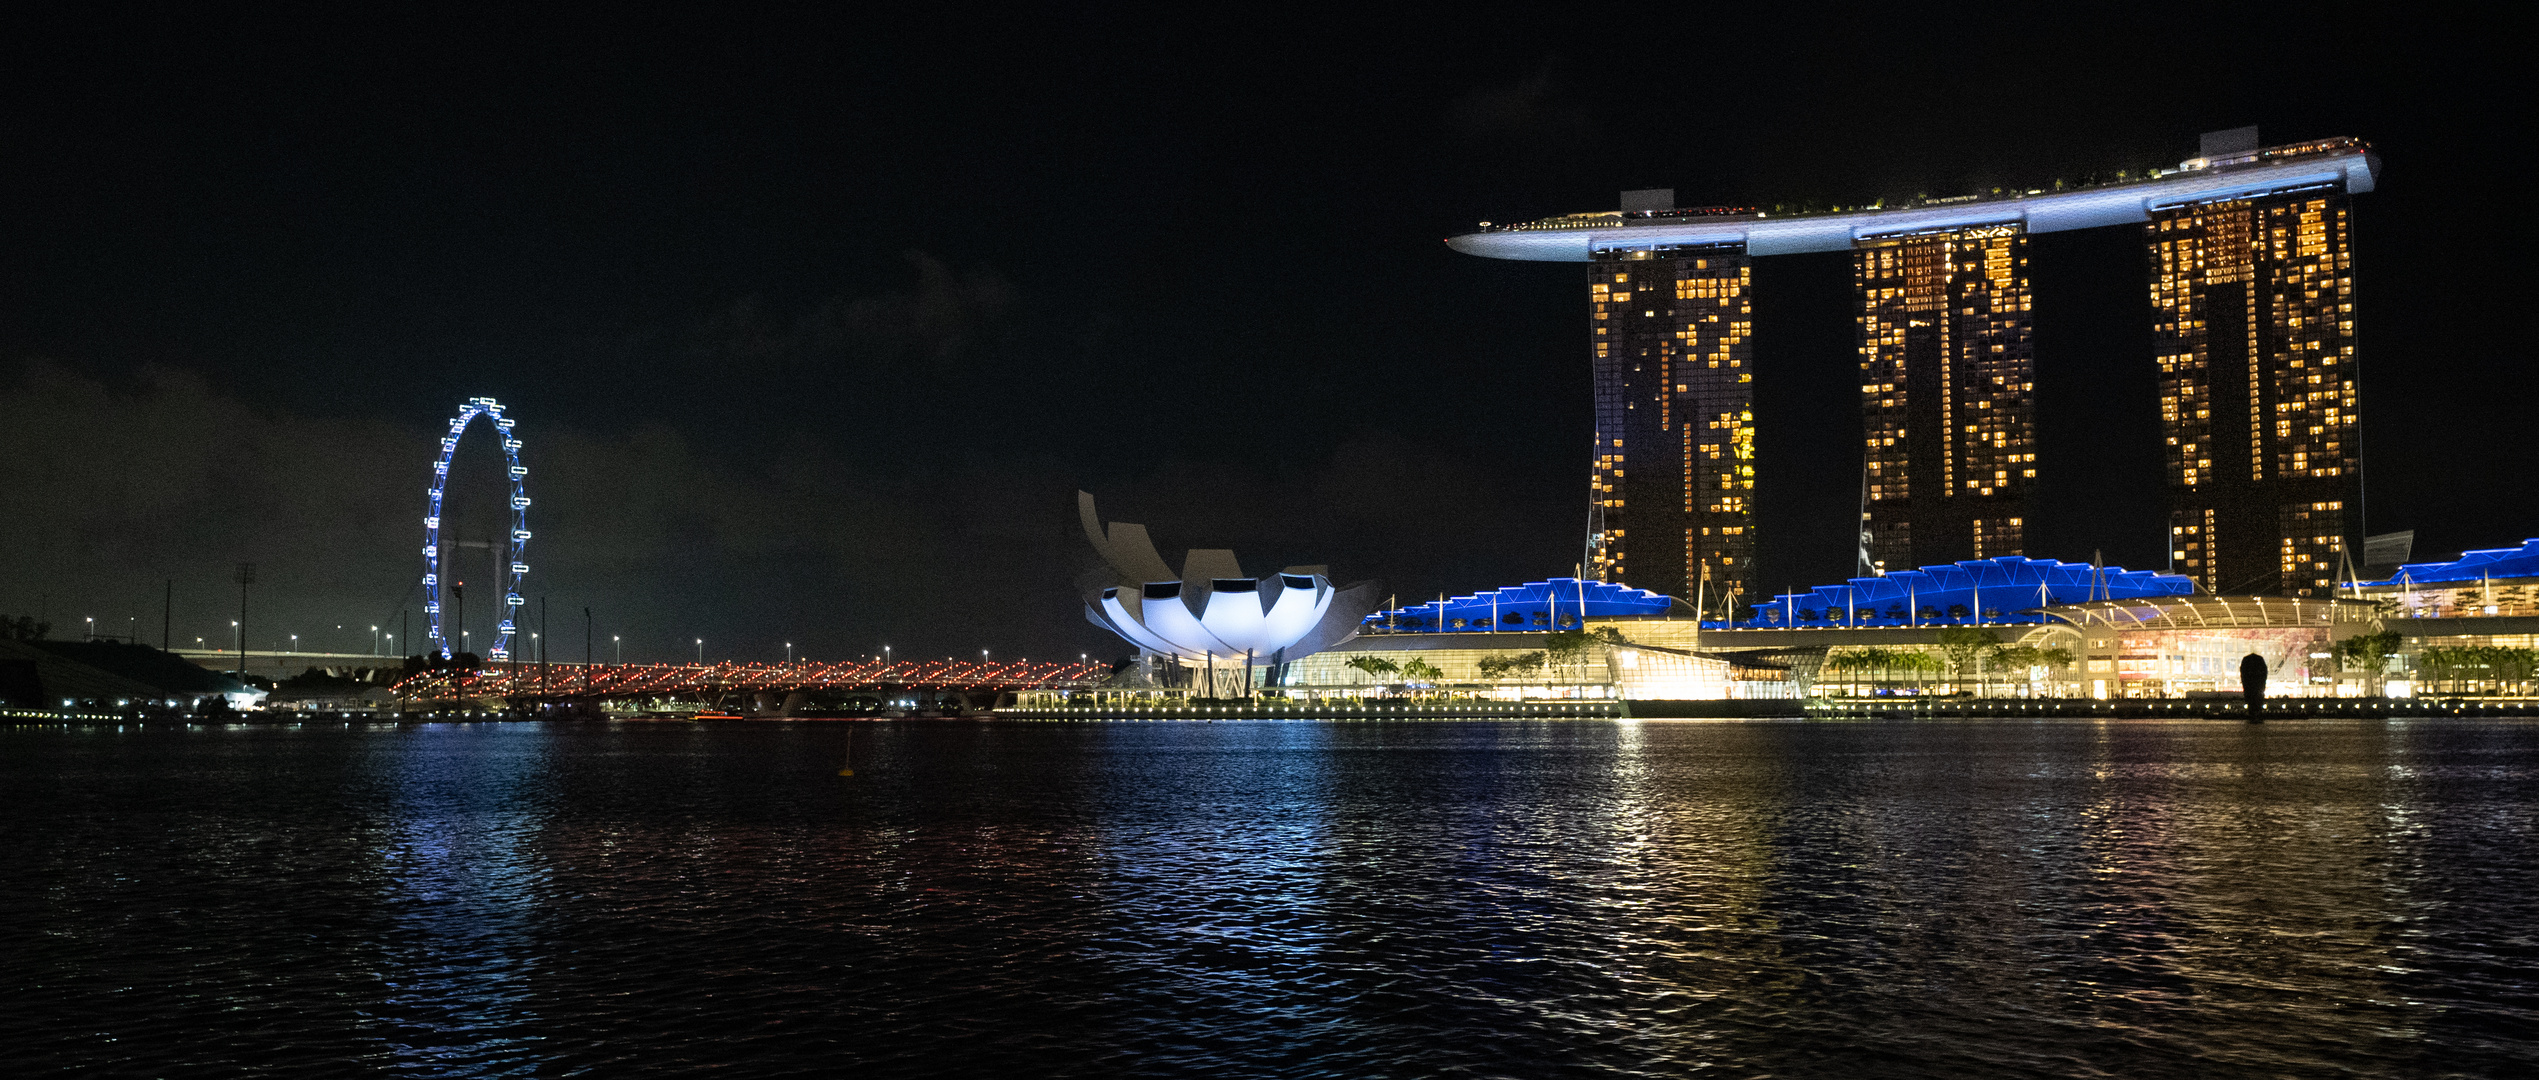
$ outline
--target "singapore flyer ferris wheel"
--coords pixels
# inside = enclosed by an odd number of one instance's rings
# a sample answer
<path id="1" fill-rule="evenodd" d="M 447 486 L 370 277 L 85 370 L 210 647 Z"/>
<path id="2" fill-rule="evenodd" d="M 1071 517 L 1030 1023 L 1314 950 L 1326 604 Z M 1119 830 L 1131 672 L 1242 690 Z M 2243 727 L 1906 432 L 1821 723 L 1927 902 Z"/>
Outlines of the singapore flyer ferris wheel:
<path id="1" fill-rule="evenodd" d="M 524 601 L 518 589 L 529 568 L 524 559 L 524 546 L 531 536 L 525 516 L 530 503 L 524 484 L 527 471 L 520 462 L 521 443 L 514 435 L 515 422 L 503 414 L 503 406 L 492 397 L 471 398 L 451 422 L 434 467 L 424 545 L 426 606 L 433 649 L 454 658 L 463 650 L 451 640 L 461 628 L 444 626 L 444 583 L 459 584 L 443 541 L 441 521 L 444 495 L 453 458 L 466 428 L 479 417 L 486 417 L 499 435 L 506 460 L 509 485 L 510 529 L 501 547 L 504 557 L 499 564 L 498 582 L 502 587 L 495 640 L 484 656 L 491 661 L 510 658 L 515 630 L 515 615 Z"/>

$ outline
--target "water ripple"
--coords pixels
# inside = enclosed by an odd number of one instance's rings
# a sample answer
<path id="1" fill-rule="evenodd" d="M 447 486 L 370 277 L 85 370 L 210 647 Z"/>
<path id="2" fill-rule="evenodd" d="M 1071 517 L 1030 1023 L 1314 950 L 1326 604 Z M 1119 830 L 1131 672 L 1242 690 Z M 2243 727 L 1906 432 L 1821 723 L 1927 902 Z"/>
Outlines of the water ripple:
<path id="1" fill-rule="evenodd" d="M 661 1076 L 721 1067 L 740 1075 L 1679 1076 L 2495 1076 L 2539 1069 L 2539 859 L 2534 859 L 2539 727 L 2510 723 L 1529 723 L 622 725 L 0 730 L 3 987 L 0 1038 L 15 1075 Z"/>

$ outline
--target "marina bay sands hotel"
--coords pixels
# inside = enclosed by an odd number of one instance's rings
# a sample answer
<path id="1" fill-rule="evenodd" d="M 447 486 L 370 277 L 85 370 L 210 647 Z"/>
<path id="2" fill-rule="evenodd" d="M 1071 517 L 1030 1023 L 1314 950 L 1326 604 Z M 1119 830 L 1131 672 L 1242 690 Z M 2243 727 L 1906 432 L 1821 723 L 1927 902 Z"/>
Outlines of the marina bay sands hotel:
<path id="1" fill-rule="evenodd" d="M 1857 310 L 1867 546 L 1878 571 L 2025 553 L 2030 499 L 2038 480 L 2027 238 L 2034 233 L 2123 225 L 2144 227 L 2166 450 L 2170 545 L 2175 568 L 2214 592 L 2326 595 L 2363 525 L 2348 196 L 2372 190 L 2380 160 L 2353 138 L 2261 148 L 2254 127 L 2204 135 L 2199 156 L 2143 178 L 1822 213 L 1782 214 L 1724 207 L 1676 208 L 1671 190 L 1624 192 L 1623 208 L 1483 229 L 1447 240 L 1454 250 L 1492 258 L 1590 263 L 1595 422 L 1589 576 L 1683 596 L 1770 595 L 1750 574 L 1758 548 L 1754 500 L 1770 497 L 1772 478 L 1756 476 L 1754 386 L 1761 377 L 1752 346 L 1752 258 L 1792 253 L 1851 251 Z"/>

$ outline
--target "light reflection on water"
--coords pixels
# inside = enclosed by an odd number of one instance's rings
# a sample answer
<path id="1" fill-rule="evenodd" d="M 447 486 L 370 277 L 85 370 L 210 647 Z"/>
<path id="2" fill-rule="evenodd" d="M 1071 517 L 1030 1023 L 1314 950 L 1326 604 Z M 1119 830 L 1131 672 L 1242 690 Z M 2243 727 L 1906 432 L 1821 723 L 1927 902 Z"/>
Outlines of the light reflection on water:
<path id="1" fill-rule="evenodd" d="M 504 1076 L 534 1072 L 543 1028 L 528 974 L 535 957 L 534 925 L 547 901 L 544 869 L 536 862 L 534 846 L 548 815 L 539 786 L 552 742 L 541 733 L 499 724 L 413 732 L 379 764 L 390 772 L 388 841 L 379 852 L 381 890 L 374 902 L 389 922 L 380 947 L 386 991 L 374 1013 L 395 1051 L 394 1072 L 417 1076 Z"/>
<path id="2" fill-rule="evenodd" d="M 2512 1074 L 2539 1065 L 2533 774 L 2539 726 L 2503 722 L 2222 724 L 2138 722 L 1717 723 L 1520 721 L 456 726 L 192 730 L 0 729 L 10 981 L 0 1001 L 0 1046 L 23 1072 L 372 1072 L 408 1076 L 860 1071 L 880 1075 L 1904 1075 Z"/>

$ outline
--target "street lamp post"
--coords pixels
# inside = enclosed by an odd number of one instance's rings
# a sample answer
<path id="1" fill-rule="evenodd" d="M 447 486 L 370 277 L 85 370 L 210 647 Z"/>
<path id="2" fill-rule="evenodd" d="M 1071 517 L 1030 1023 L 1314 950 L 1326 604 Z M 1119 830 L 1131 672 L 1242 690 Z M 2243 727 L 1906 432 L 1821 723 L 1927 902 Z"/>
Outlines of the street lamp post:
<path id="1" fill-rule="evenodd" d="M 247 587 L 255 582 L 255 564 L 251 562 L 241 562 L 234 577 L 240 588 L 240 619 L 234 622 L 239 654 L 239 677 L 242 684 L 246 679 L 245 623 L 247 616 Z"/>
<path id="2" fill-rule="evenodd" d="M 789 666 L 793 662 L 793 645 L 790 641 L 785 643 L 786 653 L 786 661 Z"/>
<path id="3" fill-rule="evenodd" d="M 614 663 L 622 664 L 622 635 L 612 635 L 612 639 L 614 651 Z"/>
<path id="4" fill-rule="evenodd" d="M 369 628 L 373 635 L 373 656 L 381 655 L 380 646 L 381 638 L 379 628 L 374 625 Z"/>
<path id="5" fill-rule="evenodd" d="M 702 637 L 695 639 L 697 654 L 697 662 L 701 665 L 703 661 L 702 656 Z"/>
<path id="6" fill-rule="evenodd" d="M 85 640 L 93 641 L 95 637 L 94 624 L 95 621 L 93 617 L 86 617 L 84 620 L 86 624 Z"/>

